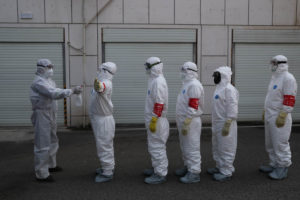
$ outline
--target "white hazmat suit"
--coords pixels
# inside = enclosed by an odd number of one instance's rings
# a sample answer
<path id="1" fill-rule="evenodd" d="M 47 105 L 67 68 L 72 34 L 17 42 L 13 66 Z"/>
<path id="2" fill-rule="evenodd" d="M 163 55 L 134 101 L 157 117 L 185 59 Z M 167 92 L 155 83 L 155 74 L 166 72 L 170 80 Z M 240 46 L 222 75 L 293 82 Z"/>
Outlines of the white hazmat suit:
<path id="1" fill-rule="evenodd" d="M 57 113 L 57 102 L 56 100 L 68 97 L 73 94 L 74 90 L 70 89 L 64 89 L 56 88 L 56 83 L 50 78 L 53 74 L 53 66 L 49 59 L 40 59 L 37 63 L 37 70 L 36 75 L 32 84 L 30 88 L 30 98 L 32 105 L 33 115 L 32 113 L 31 119 L 34 129 L 35 136 L 34 143 L 35 174 L 37 179 L 46 179 L 49 175 L 49 168 L 56 168 L 56 154 L 59 147 L 57 135 L 56 133 L 57 129 L 56 119 Z M 76 89 L 76 93 L 78 94 L 80 89 Z"/>
<path id="2" fill-rule="evenodd" d="M 111 100 L 113 87 L 112 83 L 113 75 L 116 73 L 117 67 L 114 63 L 110 62 L 102 63 L 98 68 L 98 76 L 94 84 L 94 88 L 92 89 L 89 108 L 89 113 L 92 126 L 96 142 L 97 152 L 100 161 L 101 167 L 101 174 L 108 177 L 112 176 L 115 165 L 114 154 L 113 140 L 115 135 L 115 122 L 113 116 L 113 105 Z M 96 181 L 97 182 L 105 182 L 103 181 Z"/>
<path id="3" fill-rule="evenodd" d="M 168 161 L 166 151 L 166 144 L 169 134 L 169 123 L 166 117 L 168 108 L 168 87 L 165 79 L 163 75 L 163 63 L 161 63 L 160 59 L 156 57 L 152 57 L 147 60 L 148 65 L 154 65 L 147 69 L 148 76 L 149 74 L 147 93 L 145 103 L 145 125 L 147 129 L 148 149 L 151 156 L 152 164 L 153 169 L 154 167 L 154 173 L 162 177 L 166 177 L 168 170 Z"/>
<path id="4" fill-rule="evenodd" d="M 179 133 L 180 144 L 184 166 L 187 167 L 187 171 L 198 175 L 201 171 L 200 139 L 201 133 L 201 126 L 202 124 L 200 116 L 202 115 L 204 107 L 204 92 L 202 84 L 197 80 L 198 75 L 197 72 L 198 70 L 196 64 L 190 62 L 186 62 L 182 67 L 181 71 L 183 83 L 182 87 L 179 94 L 178 93 L 176 108 L 176 121 Z"/>
<path id="5" fill-rule="evenodd" d="M 271 80 L 269 84 L 268 91 L 266 96 L 264 110 L 265 108 L 264 122 L 265 120 L 265 144 L 267 153 L 268 153 L 270 162 L 269 163 L 270 167 L 275 168 L 288 168 L 291 164 L 291 153 L 289 143 L 290 133 L 291 135 L 292 120 L 291 113 L 293 110 L 295 102 L 295 98 L 297 93 L 297 84 L 295 79 L 293 75 L 288 72 L 287 57 L 280 55 L 274 57 L 271 61 L 273 64 L 273 72 Z M 284 178 L 287 174 L 287 169 L 285 175 L 279 175 L 271 178 L 279 179 Z M 278 123 L 281 119 L 282 123 Z"/>
<path id="6" fill-rule="evenodd" d="M 237 145 L 237 123 L 236 121 L 238 113 L 238 106 L 239 94 L 235 87 L 231 83 L 231 74 L 232 76 L 231 68 L 227 66 L 223 66 L 216 69 L 215 71 L 221 73 L 221 81 L 217 85 L 213 96 L 212 105 L 212 147 L 213 157 L 216 163 L 216 167 L 221 175 L 225 177 L 231 177 L 235 169 L 234 168 L 233 163 L 235 158 Z M 228 123 L 226 136 L 223 134 L 224 128 L 225 130 Z M 214 174 L 214 178 L 217 180 L 215 176 L 217 174 Z"/>

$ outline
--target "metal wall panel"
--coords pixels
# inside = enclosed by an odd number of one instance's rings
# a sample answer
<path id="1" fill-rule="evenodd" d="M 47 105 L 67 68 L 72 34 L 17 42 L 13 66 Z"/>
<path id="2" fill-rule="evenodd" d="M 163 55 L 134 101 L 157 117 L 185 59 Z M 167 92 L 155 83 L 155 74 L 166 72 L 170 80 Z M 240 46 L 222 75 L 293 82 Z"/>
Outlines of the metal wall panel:
<path id="1" fill-rule="evenodd" d="M 289 64 L 289 70 L 294 76 L 299 86 L 300 74 L 300 44 L 235 44 L 235 84 L 240 93 L 239 110 L 239 120 L 244 121 L 252 120 L 255 121 L 261 120 L 262 112 L 264 108 L 264 102 L 267 91 L 267 88 L 272 75 L 269 62 L 272 57 L 279 54 L 287 56 Z M 294 111 L 292 115 L 295 121 L 300 121 L 300 93 L 298 89 L 298 94 L 296 98 L 296 102 Z"/>
<path id="2" fill-rule="evenodd" d="M 60 43 L 0 43 L 0 117 L 0 126 L 16 126 L 31 125 L 30 118 L 32 112 L 29 97 L 29 89 L 35 75 L 36 67 L 36 63 L 39 58 L 47 58 L 51 60 L 55 66 L 54 69 L 54 75 L 53 79 L 55 80 L 58 87 L 63 88 L 63 45 Z M 63 100 L 59 100 L 58 120 L 56 121 L 60 124 L 64 124 L 64 115 Z"/>
<path id="3" fill-rule="evenodd" d="M 148 77 L 146 74 L 144 64 L 147 58 L 153 56 L 159 56 L 164 64 L 164 73 L 169 89 L 169 103 L 168 118 L 170 122 L 175 122 L 175 107 L 178 93 L 182 84 L 179 72 L 180 72 L 179 67 L 186 61 L 194 61 L 193 43 L 113 43 L 105 43 L 105 61 L 112 61 L 116 63 L 118 67 L 118 70 L 113 81 L 113 94 L 112 99 L 114 106 L 114 116 L 117 123 L 144 123 L 144 113 L 145 99 L 147 91 L 147 83 Z"/>
<path id="4" fill-rule="evenodd" d="M 196 41 L 196 30 L 194 29 L 103 29 L 103 42 L 141 42 L 145 43 L 146 42 L 160 42 L 167 43 L 165 42 L 187 43 L 195 43 Z"/>
<path id="5" fill-rule="evenodd" d="M 64 40 L 64 32 L 63 28 L 0 28 L 0 42 L 63 42 Z"/>
<path id="6" fill-rule="evenodd" d="M 291 43 L 300 43 L 300 30 L 233 30 L 233 42 L 236 43 L 286 43 L 284 44 Z"/>

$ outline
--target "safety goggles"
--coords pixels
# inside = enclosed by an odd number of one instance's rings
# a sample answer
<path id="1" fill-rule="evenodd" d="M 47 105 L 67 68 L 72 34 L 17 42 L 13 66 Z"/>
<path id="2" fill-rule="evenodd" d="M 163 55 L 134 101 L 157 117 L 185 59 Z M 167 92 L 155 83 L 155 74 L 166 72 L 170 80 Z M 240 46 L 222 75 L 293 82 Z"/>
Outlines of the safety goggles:
<path id="1" fill-rule="evenodd" d="M 49 69 L 53 69 L 54 67 L 54 65 L 52 64 L 50 64 L 46 66 L 41 65 L 37 65 L 37 66 L 44 67 L 45 69 L 45 67 Z"/>
<path id="2" fill-rule="evenodd" d="M 275 65 L 282 64 L 286 64 L 288 62 L 284 61 L 271 61 L 270 64 Z"/>
<path id="3" fill-rule="evenodd" d="M 195 71 L 193 72 L 198 72 L 198 70 L 195 70 L 190 68 L 186 68 L 182 67 L 181 70 L 183 72 L 185 72 L 186 70 Z"/>
<path id="4" fill-rule="evenodd" d="M 151 69 L 152 67 L 156 65 L 162 63 L 160 61 L 152 64 L 146 62 L 145 64 L 144 64 L 147 70 Z"/>
<path id="5" fill-rule="evenodd" d="M 106 68 L 107 67 L 109 66 L 103 65 L 103 67 L 101 69 L 105 71 L 106 71 L 112 75 L 113 75 L 115 74 Z"/>

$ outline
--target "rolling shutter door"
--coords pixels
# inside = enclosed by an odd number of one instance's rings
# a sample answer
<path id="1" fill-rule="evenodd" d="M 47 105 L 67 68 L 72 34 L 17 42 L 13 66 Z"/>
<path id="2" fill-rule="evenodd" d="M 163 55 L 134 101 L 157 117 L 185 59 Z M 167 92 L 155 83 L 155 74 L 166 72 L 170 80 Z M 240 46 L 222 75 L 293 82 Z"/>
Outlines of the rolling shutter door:
<path id="1" fill-rule="evenodd" d="M 32 111 L 29 96 L 29 89 L 34 77 L 36 69 L 36 63 L 39 58 L 49 58 L 55 66 L 54 71 L 54 79 L 58 87 L 63 88 L 64 81 L 63 58 L 63 29 L 54 29 L 8 28 L 1 28 L 0 31 L 1 34 L 0 39 L 0 113 L 0 126 L 26 126 L 31 125 L 30 119 Z M 63 100 L 59 100 L 58 117 L 57 121 L 61 126 L 64 122 L 64 113 Z"/>

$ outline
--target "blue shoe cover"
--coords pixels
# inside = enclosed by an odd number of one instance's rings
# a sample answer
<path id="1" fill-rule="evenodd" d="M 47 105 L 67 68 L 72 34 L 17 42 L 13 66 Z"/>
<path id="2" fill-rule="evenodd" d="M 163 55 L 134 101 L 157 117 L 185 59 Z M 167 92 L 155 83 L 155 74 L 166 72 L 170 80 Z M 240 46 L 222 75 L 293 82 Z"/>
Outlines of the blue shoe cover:
<path id="1" fill-rule="evenodd" d="M 213 179 L 217 181 L 222 182 L 227 181 L 231 179 L 231 176 L 228 176 L 221 173 L 217 173 L 213 174 Z"/>
<path id="2" fill-rule="evenodd" d="M 95 178 L 95 182 L 98 183 L 107 182 L 112 180 L 113 179 L 113 175 L 108 175 L 98 174 Z"/>
<path id="3" fill-rule="evenodd" d="M 166 182 L 166 178 L 165 176 L 161 176 L 154 173 L 155 174 L 153 174 L 149 177 L 145 178 L 144 182 L 148 184 L 160 184 Z"/>
<path id="4" fill-rule="evenodd" d="M 183 177 L 180 178 L 180 181 L 183 183 L 195 183 L 200 182 L 200 175 L 198 174 L 193 173 L 189 172 L 187 172 L 187 174 Z"/>
<path id="5" fill-rule="evenodd" d="M 279 168 L 275 168 L 270 174 L 269 172 L 269 177 L 272 179 L 277 180 L 281 180 L 287 178 L 288 170 L 288 168 L 286 167 L 277 167 Z"/>

